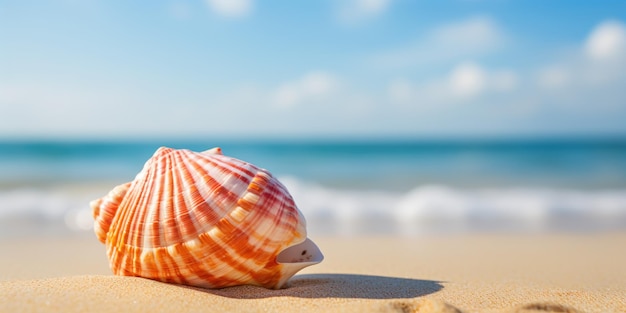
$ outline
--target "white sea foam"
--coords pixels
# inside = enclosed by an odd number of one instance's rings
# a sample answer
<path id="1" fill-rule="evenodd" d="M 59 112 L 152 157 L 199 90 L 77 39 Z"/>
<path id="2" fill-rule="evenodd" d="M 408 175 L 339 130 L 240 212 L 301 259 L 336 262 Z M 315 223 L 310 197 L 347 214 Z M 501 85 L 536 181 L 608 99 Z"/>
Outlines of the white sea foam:
<path id="1" fill-rule="evenodd" d="M 73 190 L 60 189 L 17 188 L 19 189 L 0 190 L 0 237 L 31 234 L 38 235 L 52 233 L 66 233 L 70 231 L 91 230 L 93 226 L 92 215 L 88 205 L 89 201 L 96 197 L 97 188 L 91 191 L 78 193 Z"/>
<path id="2" fill-rule="evenodd" d="M 292 177 L 279 178 L 290 191 L 307 220 L 310 233 L 314 235 L 387 234 L 401 234 L 408 235 L 437 232 L 498 231 L 585 231 L 626 229 L 626 190 L 581 190 L 538 188 L 456 188 L 440 185 L 420 185 L 407 192 L 392 191 L 332 188 L 302 181 Z M 79 191 L 61 188 L 51 189 L 20 188 L 0 190 L 0 237 L 33 233 L 63 232 L 89 230 L 93 225 L 89 201 L 104 194 L 108 191 L 100 186 L 89 189 L 83 186 Z"/>
<path id="3" fill-rule="evenodd" d="M 315 184 L 309 184 L 287 177 L 281 179 L 291 192 L 300 208 L 309 221 L 309 228 L 314 232 L 355 233 L 384 232 L 406 234 L 429 232 L 484 231 L 548 231 L 559 230 L 578 231 L 620 229 L 626 228 L 626 190 L 580 190 L 517 188 L 465 189 L 434 185 L 425 185 L 417 186 L 408 192 L 403 192 L 329 189 Z"/>

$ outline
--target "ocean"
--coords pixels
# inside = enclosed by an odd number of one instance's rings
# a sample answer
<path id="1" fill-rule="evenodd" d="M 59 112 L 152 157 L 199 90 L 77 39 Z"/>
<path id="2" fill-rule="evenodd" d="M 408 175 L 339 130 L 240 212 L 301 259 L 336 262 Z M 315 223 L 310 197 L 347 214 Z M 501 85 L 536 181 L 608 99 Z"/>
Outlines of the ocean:
<path id="1" fill-rule="evenodd" d="M 505 140 L 496 140 L 261 140 L 257 141 L 233 140 L 98 141 L 94 142 L 64 141 L 0 141 L 0 238 L 33 235 L 68 235 L 92 231 L 92 221 L 88 201 L 102 196 L 116 185 L 133 179 L 157 148 L 163 146 L 201 151 L 217 146 L 226 154 L 268 169 L 287 186 L 307 220 L 309 232 L 313 235 L 343 235 L 382 234 L 405 235 L 475 232 L 587 232 L 626 230 L 626 139 L 519 139 Z"/>

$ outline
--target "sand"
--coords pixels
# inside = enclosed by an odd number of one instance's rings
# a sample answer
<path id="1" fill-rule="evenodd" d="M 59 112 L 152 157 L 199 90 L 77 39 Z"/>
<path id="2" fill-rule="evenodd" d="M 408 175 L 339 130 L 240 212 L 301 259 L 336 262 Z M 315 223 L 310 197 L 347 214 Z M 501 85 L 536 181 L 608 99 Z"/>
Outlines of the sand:
<path id="1" fill-rule="evenodd" d="M 277 290 L 248 286 L 211 290 L 162 283 L 140 278 L 112 276 L 109 272 L 104 247 L 89 233 L 77 237 L 0 240 L 0 312 L 349 312 L 626 312 L 626 233 L 501 235 L 487 234 L 404 237 L 358 237 L 314 238 L 326 256 L 323 263 L 306 269 L 290 281 L 288 288 Z"/>

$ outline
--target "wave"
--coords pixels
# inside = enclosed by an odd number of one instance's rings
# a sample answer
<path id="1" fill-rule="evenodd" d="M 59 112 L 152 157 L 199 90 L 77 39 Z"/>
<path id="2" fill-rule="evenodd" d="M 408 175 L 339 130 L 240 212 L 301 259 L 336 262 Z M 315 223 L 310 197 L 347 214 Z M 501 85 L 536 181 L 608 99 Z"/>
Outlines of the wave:
<path id="1" fill-rule="evenodd" d="M 626 229 L 626 190 L 621 189 L 589 190 L 519 187 L 481 188 L 460 188 L 442 185 L 419 185 L 407 192 L 393 191 L 331 188 L 292 177 L 280 177 L 281 181 L 291 192 L 298 206 L 307 218 L 309 232 L 313 235 L 393 234 L 412 235 L 426 233 L 434 233 L 496 231 L 532 232 L 537 231 L 597 231 Z M 96 185 L 67 188 L 21 188 L 0 190 L 0 236 L 8 236 L 57 232 L 86 231 L 94 227 L 88 202 L 105 194 L 111 188 Z"/>
<path id="2" fill-rule="evenodd" d="M 338 190 L 303 182 L 293 178 L 285 177 L 280 180 L 288 187 L 309 222 L 309 228 L 315 232 L 348 234 L 359 233 L 380 233 L 411 234 L 441 232 L 486 231 L 580 231 L 626 229 L 626 190 L 576 190 L 520 187 L 470 189 L 436 185 L 420 185 L 407 192 L 400 192 L 369 190 Z"/>

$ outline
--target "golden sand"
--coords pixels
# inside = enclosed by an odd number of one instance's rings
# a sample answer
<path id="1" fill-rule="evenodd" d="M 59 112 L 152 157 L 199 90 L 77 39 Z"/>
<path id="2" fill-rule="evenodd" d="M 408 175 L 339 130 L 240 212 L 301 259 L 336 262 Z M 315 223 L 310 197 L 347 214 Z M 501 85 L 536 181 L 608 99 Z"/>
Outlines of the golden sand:
<path id="1" fill-rule="evenodd" d="M 277 290 L 248 286 L 211 290 L 162 283 L 140 278 L 111 276 L 109 272 L 104 247 L 92 235 L 81 238 L 16 240 L 0 242 L 0 312 L 285 312 L 626 312 L 626 233 L 615 234 L 521 235 L 454 235 L 407 238 L 403 237 L 364 237 L 314 238 L 326 256 L 324 263 L 306 269 L 290 281 L 288 288 Z"/>

